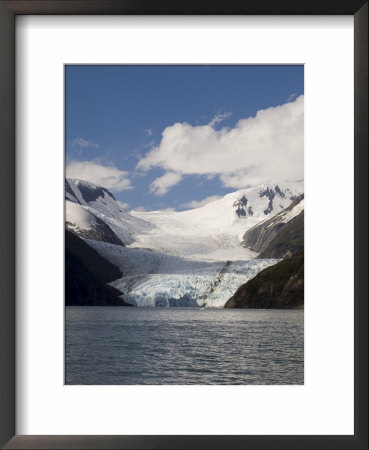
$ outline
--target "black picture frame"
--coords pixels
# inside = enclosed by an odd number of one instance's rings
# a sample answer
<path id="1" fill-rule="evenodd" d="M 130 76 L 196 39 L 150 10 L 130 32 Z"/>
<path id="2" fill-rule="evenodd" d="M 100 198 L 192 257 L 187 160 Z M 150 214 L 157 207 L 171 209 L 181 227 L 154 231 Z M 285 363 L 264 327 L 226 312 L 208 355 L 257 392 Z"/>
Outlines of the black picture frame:
<path id="1" fill-rule="evenodd" d="M 368 127 L 368 1 L 362 0 L 41 0 L 12 0 L 0 2 L 0 247 L 1 251 L 0 266 L 0 445 L 8 449 L 215 449 L 368 449 Z M 229 436 L 76 436 L 19 436 L 15 435 L 15 326 L 15 297 L 16 289 L 15 266 L 15 224 L 15 164 L 15 16 L 22 14 L 125 14 L 166 15 L 170 14 L 203 15 L 343 15 L 354 15 L 355 68 L 354 111 L 355 118 L 354 143 L 355 182 L 354 217 L 355 240 L 354 245 L 355 283 L 354 296 L 355 318 L 354 381 L 354 435 L 344 436 L 251 436 L 247 435 Z"/>

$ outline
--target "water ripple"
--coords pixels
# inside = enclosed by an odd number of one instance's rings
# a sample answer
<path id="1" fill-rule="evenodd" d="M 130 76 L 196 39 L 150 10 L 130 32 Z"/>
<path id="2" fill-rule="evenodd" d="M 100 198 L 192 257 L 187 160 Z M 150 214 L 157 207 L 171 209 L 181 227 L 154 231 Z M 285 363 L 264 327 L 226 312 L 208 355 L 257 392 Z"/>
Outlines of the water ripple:
<path id="1" fill-rule="evenodd" d="M 303 311 L 267 310 L 237 310 L 186 308 L 165 308 L 66 307 L 66 384 L 102 384 L 106 385 L 135 384 L 304 384 Z"/>

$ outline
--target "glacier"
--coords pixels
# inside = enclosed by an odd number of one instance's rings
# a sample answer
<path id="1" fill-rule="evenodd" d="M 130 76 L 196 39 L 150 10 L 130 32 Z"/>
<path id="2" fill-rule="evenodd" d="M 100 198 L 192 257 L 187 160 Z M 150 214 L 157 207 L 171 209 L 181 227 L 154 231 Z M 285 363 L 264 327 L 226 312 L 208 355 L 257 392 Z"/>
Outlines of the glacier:
<path id="1" fill-rule="evenodd" d="M 102 256 L 121 270 L 124 277 L 109 284 L 122 291 L 124 300 L 136 306 L 182 306 L 223 307 L 227 300 L 234 294 L 238 287 L 252 278 L 261 270 L 275 263 L 279 260 L 257 258 L 257 254 L 241 245 L 243 236 L 248 229 L 282 211 L 291 204 L 293 198 L 303 192 L 303 183 L 284 183 L 263 185 L 234 192 L 201 207 L 185 211 L 127 211 L 121 207 L 112 194 L 105 189 L 84 181 L 68 179 L 66 192 L 67 206 L 67 224 L 74 232 L 95 226 L 93 221 L 97 219 L 104 222 L 126 246 L 118 245 L 114 242 L 89 239 L 80 232 L 81 237 Z M 298 211 L 293 211 L 285 220 L 290 220 Z"/>
<path id="2" fill-rule="evenodd" d="M 194 260 L 141 248 L 129 248 L 92 240 L 85 241 L 104 257 L 117 266 L 124 274 L 123 278 L 114 281 L 109 284 L 122 291 L 125 301 L 137 306 L 186 306 L 223 307 L 227 300 L 232 296 L 239 286 L 255 276 L 261 270 L 277 262 L 277 260 L 269 259 L 256 259 L 228 261 L 213 261 L 213 262 Z"/>

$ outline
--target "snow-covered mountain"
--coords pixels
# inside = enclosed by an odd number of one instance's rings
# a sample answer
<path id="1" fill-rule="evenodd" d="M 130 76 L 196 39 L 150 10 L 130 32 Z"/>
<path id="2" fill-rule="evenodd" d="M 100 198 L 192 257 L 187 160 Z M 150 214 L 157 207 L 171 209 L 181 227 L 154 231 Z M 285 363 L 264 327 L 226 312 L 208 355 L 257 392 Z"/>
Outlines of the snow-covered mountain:
<path id="1" fill-rule="evenodd" d="M 106 223 L 90 211 L 80 204 L 67 201 L 66 204 L 66 229 L 82 237 L 119 245 L 125 245 Z"/>
<path id="2" fill-rule="evenodd" d="M 179 212 L 153 211 L 149 212 L 127 211 L 123 209 L 108 190 L 84 181 L 67 179 L 66 184 L 66 220 L 68 228 L 78 234 L 103 257 L 121 270 L 124 276 L 110 284 L 123 292 L 125 300 L 139 306 L 203 306 L 222 307 L 240 285 L 256 275 L 259 271 L 276 261 L 269 259 L 255 259 L 257 254 L 241 245 L 242 237 L 247 230 L 266 218 L 270 218 L 285 209 L 297 195 L 303 192 L 303 183 L 269 184 L 233 192 L 200 208 Z M 126 246 L 116 245 L 110 231 Z"/>
<path id="3" fill-rule="evenodd" d="M 132 211 L 131 214 L 155 225 L 148 233 L 138 234 L 132 246 L 155 249 L 161 252 L 203 261 L 235 260 L 247 260 L 257 255 L 241 247 L 240 243 L 245 232 L 259 222 L 280 212 L 288 206 L 294 198 L 303 192 L 303 183 L 281 183 L 277 184 L 269 184 L 247 189 L 243 189 L 226 195 L 222 198 L 195 209 L 179 212 L 167 212 L 161 211 L 139 212 Z"/>
<path id="4" fill-rule="evenodd" d="M 113 243 L 120 243 L 126 245 L 130 244 L 135 241 L 135 233 L 145 233 L 155 226 L 143 220 L 132 216 L 122 207 L 118 203 L 111 192 L 104 188 L 83 180 L 71 179 L 65 179 L 65 186 L 66 212 L 66 227 L 82 237 Z"/>

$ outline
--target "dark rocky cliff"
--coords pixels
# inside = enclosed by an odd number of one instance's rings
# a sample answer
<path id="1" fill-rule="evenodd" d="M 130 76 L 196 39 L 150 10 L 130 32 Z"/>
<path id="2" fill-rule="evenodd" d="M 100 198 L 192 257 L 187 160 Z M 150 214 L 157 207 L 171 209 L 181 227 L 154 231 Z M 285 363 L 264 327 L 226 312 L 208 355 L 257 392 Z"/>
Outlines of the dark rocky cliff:
<path id="1" fill-rule="evenodd" d="M 95 250 L 90 247 L 81 239 L 66 229 L 65 234 L 65 301 L 66 305 L 94 306 L 128 306 L 120 297 L 123 293 L 106 284 L 122 276 L 121 271 L 115 266 L 99 255 Z"/>
<path id="2" fill-rule="evenodd" d="M 272 308 L 277 309 L 302 309 L 304 305 L 304 252 L 300 251 L 299 253 L 276 264 L 263 270 L 255 277 L 240 287 L 232 297 L 225 303 L 225 308 L 243 308 L 268 309 Z"/>
<path id="3" fill-rule="evenodd" d="M 292 256 L 300 252 L 304 247 L 304 210 L 301 213 L 286 224 L 280 230 L 261 252 L 258 257 L 261 258 L 273 258 L 280 259 Z"/>
<path id="4" fill-rule="evenodd" d="M 232 297 L 225 304 L 225 308 L 252 308 L 299 309 L 304 307 L 304 210 L 287 222 L 283 222 L 286 212 L 291 211 L 303 198 L 303 194 L 294 200 L 288 208 L 270 219 L 259 224 L 248 231 L 244 237 L 244 243 L 255 251 L 260 251 L 258 258 L 267 258 L 284 259 L 278 263 L 261 271 L 258 275 L 240 287 Z"/>
<path id="5" fill-rule="evenodd" d="M 260 253 L 264 251 L 275 238 L 278 235 L 286 228 L 290 227 L 291 222 L 295 221 L 296 217 L 288 222 L 284 222 L 286 214 L 289 212 L 303 200 L 305 194 L 301 194 L 300 196 L 296 197 L 288 207 L 281 212 L 270 218 L 256 225 L 250 229 L 244 234 L 242 244 L 245 247 L 249 248 L 254 251 Z M 302 216 L 302 228 L 303 226 L 303 214 Z M 288 237 L 288 233 L 286 233 L 285 237 Z M 263 256 L 266 257 L 275 257 L 273 256 Z"/>

